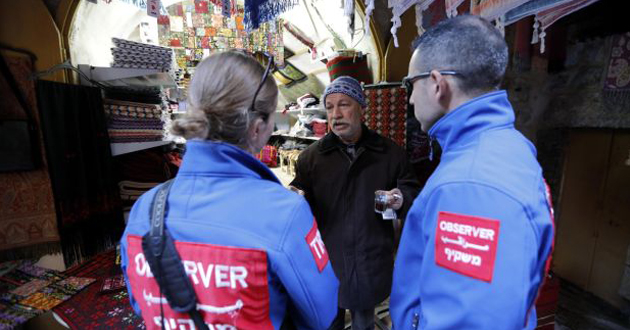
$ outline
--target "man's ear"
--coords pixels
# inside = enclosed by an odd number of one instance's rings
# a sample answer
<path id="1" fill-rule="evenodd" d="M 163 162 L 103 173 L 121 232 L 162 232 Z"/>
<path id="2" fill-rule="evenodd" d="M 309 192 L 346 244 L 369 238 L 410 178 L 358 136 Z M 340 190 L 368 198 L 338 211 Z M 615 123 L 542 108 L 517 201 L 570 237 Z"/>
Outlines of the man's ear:
<path id="1" fill-rule="evenodd" d="M 430 80 L 432 83 L 432 90 L 436 99 L 438 103 L 447 108 L 450 103 L 452 96 L 452 92 L 453 92 L 451 84 L 448 79 L 437 70 L 432 70 L 430 76 Z"/>

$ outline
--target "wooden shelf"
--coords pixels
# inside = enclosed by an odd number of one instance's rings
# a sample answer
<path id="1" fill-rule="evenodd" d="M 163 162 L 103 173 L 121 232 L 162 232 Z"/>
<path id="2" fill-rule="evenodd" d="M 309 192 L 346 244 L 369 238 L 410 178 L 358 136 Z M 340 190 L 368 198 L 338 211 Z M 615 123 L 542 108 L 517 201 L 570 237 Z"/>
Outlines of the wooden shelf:
<path id="1" fill-rule="evenodd" d="M 151 148 L 166 145 L 171 143 L 173 141 L 153 141 L 149 142 L 140 142 L 118 143 L 111 143 L 111 152 L 113 156 L 116 156 L 137 151 Z"/>

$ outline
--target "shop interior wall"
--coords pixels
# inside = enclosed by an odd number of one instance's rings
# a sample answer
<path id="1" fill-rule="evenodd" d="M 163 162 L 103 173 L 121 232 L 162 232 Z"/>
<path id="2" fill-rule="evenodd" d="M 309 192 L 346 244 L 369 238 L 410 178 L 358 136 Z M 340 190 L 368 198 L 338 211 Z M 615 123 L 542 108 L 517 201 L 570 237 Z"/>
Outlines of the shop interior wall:
<path id="1" fill-rule="evenodd" d="M 37 58 L 34 65 L 36 71 L 43 71 L 55 65 L 63 62 L 66 58 L 64 31 L 67 31 L 73 7 L 77 1 L 67 0 L 54 1 L 47 3 L 41 0 L 21 0 L 19 1 L 0 1 L 0 43 L 10 47 L 23 49 L 32 52 Z M 33 171 L 1 173 L 0 181 L 19 180 L 25 183 L 37 182 L 36 178 L 43 176 L 48 177 L 48 172 L 44 167 Z M 63 259 L 60 253 L 58 254 L 44 256 L 41 261 L 41 265 L 57 269 L 63 269 Z M 58 71 L 52 74 L 43 77 L 40 79 L 62 82 L 67 82 L 68 78 L 64 71 Z M 0 216 L 13 217 L 18 216 L 7 210 L 2 210 Z M 17 200 L 23 197 L 17 195 L 12 196 Z M 10 56 L 11 52 L 3 52 L 2 53 Z M 50 209 L 54 210 L 54 205 L 50 205 Z"/>
<path id="2" fill-rule="evenodd" d="M 36 70 L 41 71 L 63 62 L 66 58 L 64 48 L 64 44 L 61 32 L 58 28 L 55 20 L 42 0 L 21 0 L 19 1 L 0 1 L 0 42 L 11 47 L 20 48 L 31 51 L 36 55 L 38 59 L 35 64 Z M 42 79 L 57 81 L 65 81 L 66 77 L 63 71 L 59 71 L 56 73 L 45 77 Z"/>
<path id="3" fill-rule="evenodd" d="M 141 22 L 153 23 L 157 32 L 157 19 L 149 17 L 141 10 L 132 5 L 118 1 L 107 3 L 100 1 L 96 4 L 81 1 L 77 8 L 69 36 L 70 52 L 73 65 L 84 64 L 95 66 L 110 67 L 112 60 L 112 54 L 110 48 L 113 47 L 112 37 L 127 39 L 140 42 L 139 31 L 139 26 Z"/>
<path id="4" fill-rule="evenodd" d="M 603 93 L 603 84 L 609 62 L 613 35 L 630 31 L 630 24 L 623 18 L 614 1 L 604 1 L 568 16 L 554 24 L 547 32 L 547 51 L 541 55 L 538 44 L 523 52 L 519 38 L 531 41 L 531 28 L 523 33 L 523 28 L 531 27 L 532 20 L 509 26 L 506 32 L 506 39 L 510 45 L 511 61 L 504 84 L 516 113 L 516 127 L 537 145 L 539 158 L 546 178 L 550 185 L 556 208 L 557 236 L 554 269 L 558 274 L 620 308 L 625 304 L 617 292 L 630 239 L 630 211 L 622 206 L 630 203 L 630 192 L 616 188 L 622 179 L 609 180 L 608 172 L 624 178 L 630 170 L 630 166 L 623 165 L 630 149 L 626 136 L 630 125 L 630 97 L 612 98 Z"/>

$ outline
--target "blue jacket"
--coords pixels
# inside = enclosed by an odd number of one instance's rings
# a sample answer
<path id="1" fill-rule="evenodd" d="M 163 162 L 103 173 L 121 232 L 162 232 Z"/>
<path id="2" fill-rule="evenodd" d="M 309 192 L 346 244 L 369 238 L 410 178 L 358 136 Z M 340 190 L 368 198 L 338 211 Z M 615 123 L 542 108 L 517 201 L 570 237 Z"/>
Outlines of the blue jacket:
<path id="1" fill-rule="evenodd" d="M 404 226 L 395 266 L 390 308 L 394 329 L 532 329 L 536 327 L 536 315 L 534 305 L 552 248 L 554 232 L 553 213 L 534 146 L 514 128 L 514 112 L 504 91 L 496 91 L 473 99 L 444 116 L 429 130 L 429 135 L 437 139 L 443 150 L 441 162 L 410 209 Z"/>
<path id="2" fill-rule="evenodd" d="M 182 165 L 172 187 L 168 198 L 165 224 L 176 242 L 182 261 L 199 297 L 198 310 L 203 303 L 210 310 L 220 307 L 243 313 L 227 313 L 217 316 L 216 322 L 226 325 L 215 328 L 233 329 L 229 326 L 236 316 L 255 321 L 254 325 L 240 324 L 237 328 L 279 329 L 289 307 L 294 323 L 301 329 L 326 329 L 337 313 L 338 282 L 334 274 L 310 208 L 304 198 L 284 188 L 266 166 L 240 149 L 229 144 L 205 141 L 189 141 Z M 132 305 L 138 314 L 142 313 L 148 328 L 159 328 L 159 292 L 149 269 L 145 264 L 139 240 L 150 228 L 149 216 L 152 199 L 158 189 L 154 188 L 141 196 L 132 209 L 126 229 L 121 240 L 122 265 Z M 165 317 L 174 326 L 186 322 L 187 315 L 172 316 L 169 306 L 164 305 Z M 208 315 L 213 313 L 204 313 L 206 323 L 213 324 Z M 230 305 L 238 299 L 238 304 Z"/>

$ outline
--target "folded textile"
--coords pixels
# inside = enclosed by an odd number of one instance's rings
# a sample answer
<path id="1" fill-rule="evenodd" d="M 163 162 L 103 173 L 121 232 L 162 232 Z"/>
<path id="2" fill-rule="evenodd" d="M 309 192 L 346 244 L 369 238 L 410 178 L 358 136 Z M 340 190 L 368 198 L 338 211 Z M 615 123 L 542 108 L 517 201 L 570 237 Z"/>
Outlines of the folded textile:
<path id="1" fill-rule="evenodd" d="M 128 102 L 135 102 L 154 105 L 162 103 L 162 99 L 161 92 L 159 88 L 152 87 L 140 88 L 134 88 L 122 87 L 118 86 L 116 87 L 108 87 L 104 90 L 105 94 L 105 99 L 109 101 Z"/>
<path id="2" fill-rule="evenodd" d="M 10 267 L 5 270 L 0 278 L 0 329 L 12 329 L 17 328 L 29 319 L 47 311 L 69 299 L 81 290 L 96 280 L 91 278 L 68 276 L 59 272 L 39 267 L 34 264 L 35 260 L 21 260 L 10 262 Z M 0 268 L 4 268 L 5 263 L 0 263 Z"/>
<path id="3" fill-rule="evenodd" d="M 173 57 L 172 50 L 169 48 L 146 44 L 115 38 L 111 38 L 116 47 L 111 49 L 114 61 L 112 63 L 112 67 L 149 69 L 155 69 L 163 71 L 167 71 L 171 69 L 172 59 Z"/>

